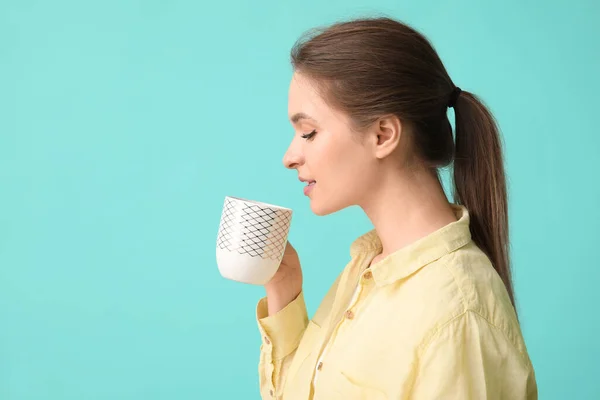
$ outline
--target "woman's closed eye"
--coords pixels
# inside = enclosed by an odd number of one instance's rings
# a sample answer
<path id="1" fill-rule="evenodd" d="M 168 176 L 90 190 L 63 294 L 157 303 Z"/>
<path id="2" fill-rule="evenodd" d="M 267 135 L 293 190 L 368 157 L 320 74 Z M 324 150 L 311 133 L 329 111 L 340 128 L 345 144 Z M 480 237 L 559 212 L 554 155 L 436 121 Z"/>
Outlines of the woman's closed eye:
<path id="1" fill-rule="evenodd" d="M 315 135 L 317 133 L 316 130 L 313 130 L 312 132 L 305 134 L 301 135 L 301 137 L 307 140 L 311 140 Z"/>

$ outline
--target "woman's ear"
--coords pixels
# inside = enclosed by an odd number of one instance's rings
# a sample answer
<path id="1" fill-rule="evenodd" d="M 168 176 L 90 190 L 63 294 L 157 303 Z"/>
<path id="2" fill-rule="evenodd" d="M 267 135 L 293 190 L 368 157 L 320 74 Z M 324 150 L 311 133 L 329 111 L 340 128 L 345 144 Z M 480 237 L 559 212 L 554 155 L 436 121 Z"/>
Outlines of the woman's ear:
<path id="1" fill-rule="evenodd" d="M 373 140 L 374 147 L 373 145 L 374 156 L 380 159 L 382 159 L 390 155 L 399 145 L 402 134 L 402 124 L 400 120 L 397 116 L 391 115 L 390 116 L 382 117 L 374 123 L 371 133 Z"/>

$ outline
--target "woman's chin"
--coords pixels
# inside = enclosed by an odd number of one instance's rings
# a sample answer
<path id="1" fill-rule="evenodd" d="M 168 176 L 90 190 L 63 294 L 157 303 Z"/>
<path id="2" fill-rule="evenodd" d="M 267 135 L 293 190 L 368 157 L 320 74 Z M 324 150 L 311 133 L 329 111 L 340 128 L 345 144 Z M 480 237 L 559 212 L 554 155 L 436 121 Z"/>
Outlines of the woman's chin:
<path id="1" fill-rule="evenodd" d="M 339 210 L 335 207 L 332 207 L 332 205 L 322 204 L 312 199 L 310 201 L 310 206 L 313 213 L 318 216 L 325 216 L 333 213 Z"/>

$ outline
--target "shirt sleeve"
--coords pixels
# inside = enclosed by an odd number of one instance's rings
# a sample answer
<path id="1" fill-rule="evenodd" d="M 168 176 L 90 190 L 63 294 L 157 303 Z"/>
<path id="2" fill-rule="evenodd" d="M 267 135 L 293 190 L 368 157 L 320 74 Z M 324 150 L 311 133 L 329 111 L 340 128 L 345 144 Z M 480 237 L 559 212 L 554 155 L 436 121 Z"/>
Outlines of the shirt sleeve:
<path id="1" fill-rule="evenodd" d="M 308 324 L 308 318 L 303 291 L 296 298 L 285 307 L 274 315 L 268 316 L 267 298 L 262 298 L 257 305 L 256 314 L 258 325 L 262 338 L 262 343 L 260 349 L 259 374 L 260 393 L 263 399 L 272 399 L 279 398 L 282 393 L 287 371 L 305 330 Z"/>
<path id="2" fill-rule="evenodd" d="M 477 313 L 467 311 L 454 319 L 435 333 L 419 359 L 413 388 L 410 398 L 417 399 L 537 400 L 538 394 L 533 368 L 530 361 L 504 333 L 492 325 Z"/>

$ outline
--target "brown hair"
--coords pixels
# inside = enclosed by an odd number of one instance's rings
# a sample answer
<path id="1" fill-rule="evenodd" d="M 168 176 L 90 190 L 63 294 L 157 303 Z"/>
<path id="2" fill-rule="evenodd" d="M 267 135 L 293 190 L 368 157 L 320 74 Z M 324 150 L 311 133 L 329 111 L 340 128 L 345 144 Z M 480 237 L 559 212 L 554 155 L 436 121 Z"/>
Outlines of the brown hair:
<path id="1" fill-rule="evenodd" d="M 477 97 L 471 93 L 462 90 L 457 98 L 451 100 L 455 87 L 436 51 L 425 37 L 410 27 L 391 18 L 366 18 L 338 23 L 300 39 L 292 49 L 291 58 L 295 70 L 316 82 L 331 105 L 347 113 L 358 129 L 365 127 L 385 115 L 395 115 L 411 127 L 413 145 L 419 157 L 436 171 L 454 161 L 454 201 L 465 206 L 469 211 L 471 219 L 470 229 L 474 241 L 487 255 L 503 281 L 513 305 L 514 301 L 508 249 L 507 193 L 500 136 L 493 116 Z M 446 111 L 450 100 L 455 110 L 455 141 Z"/>

